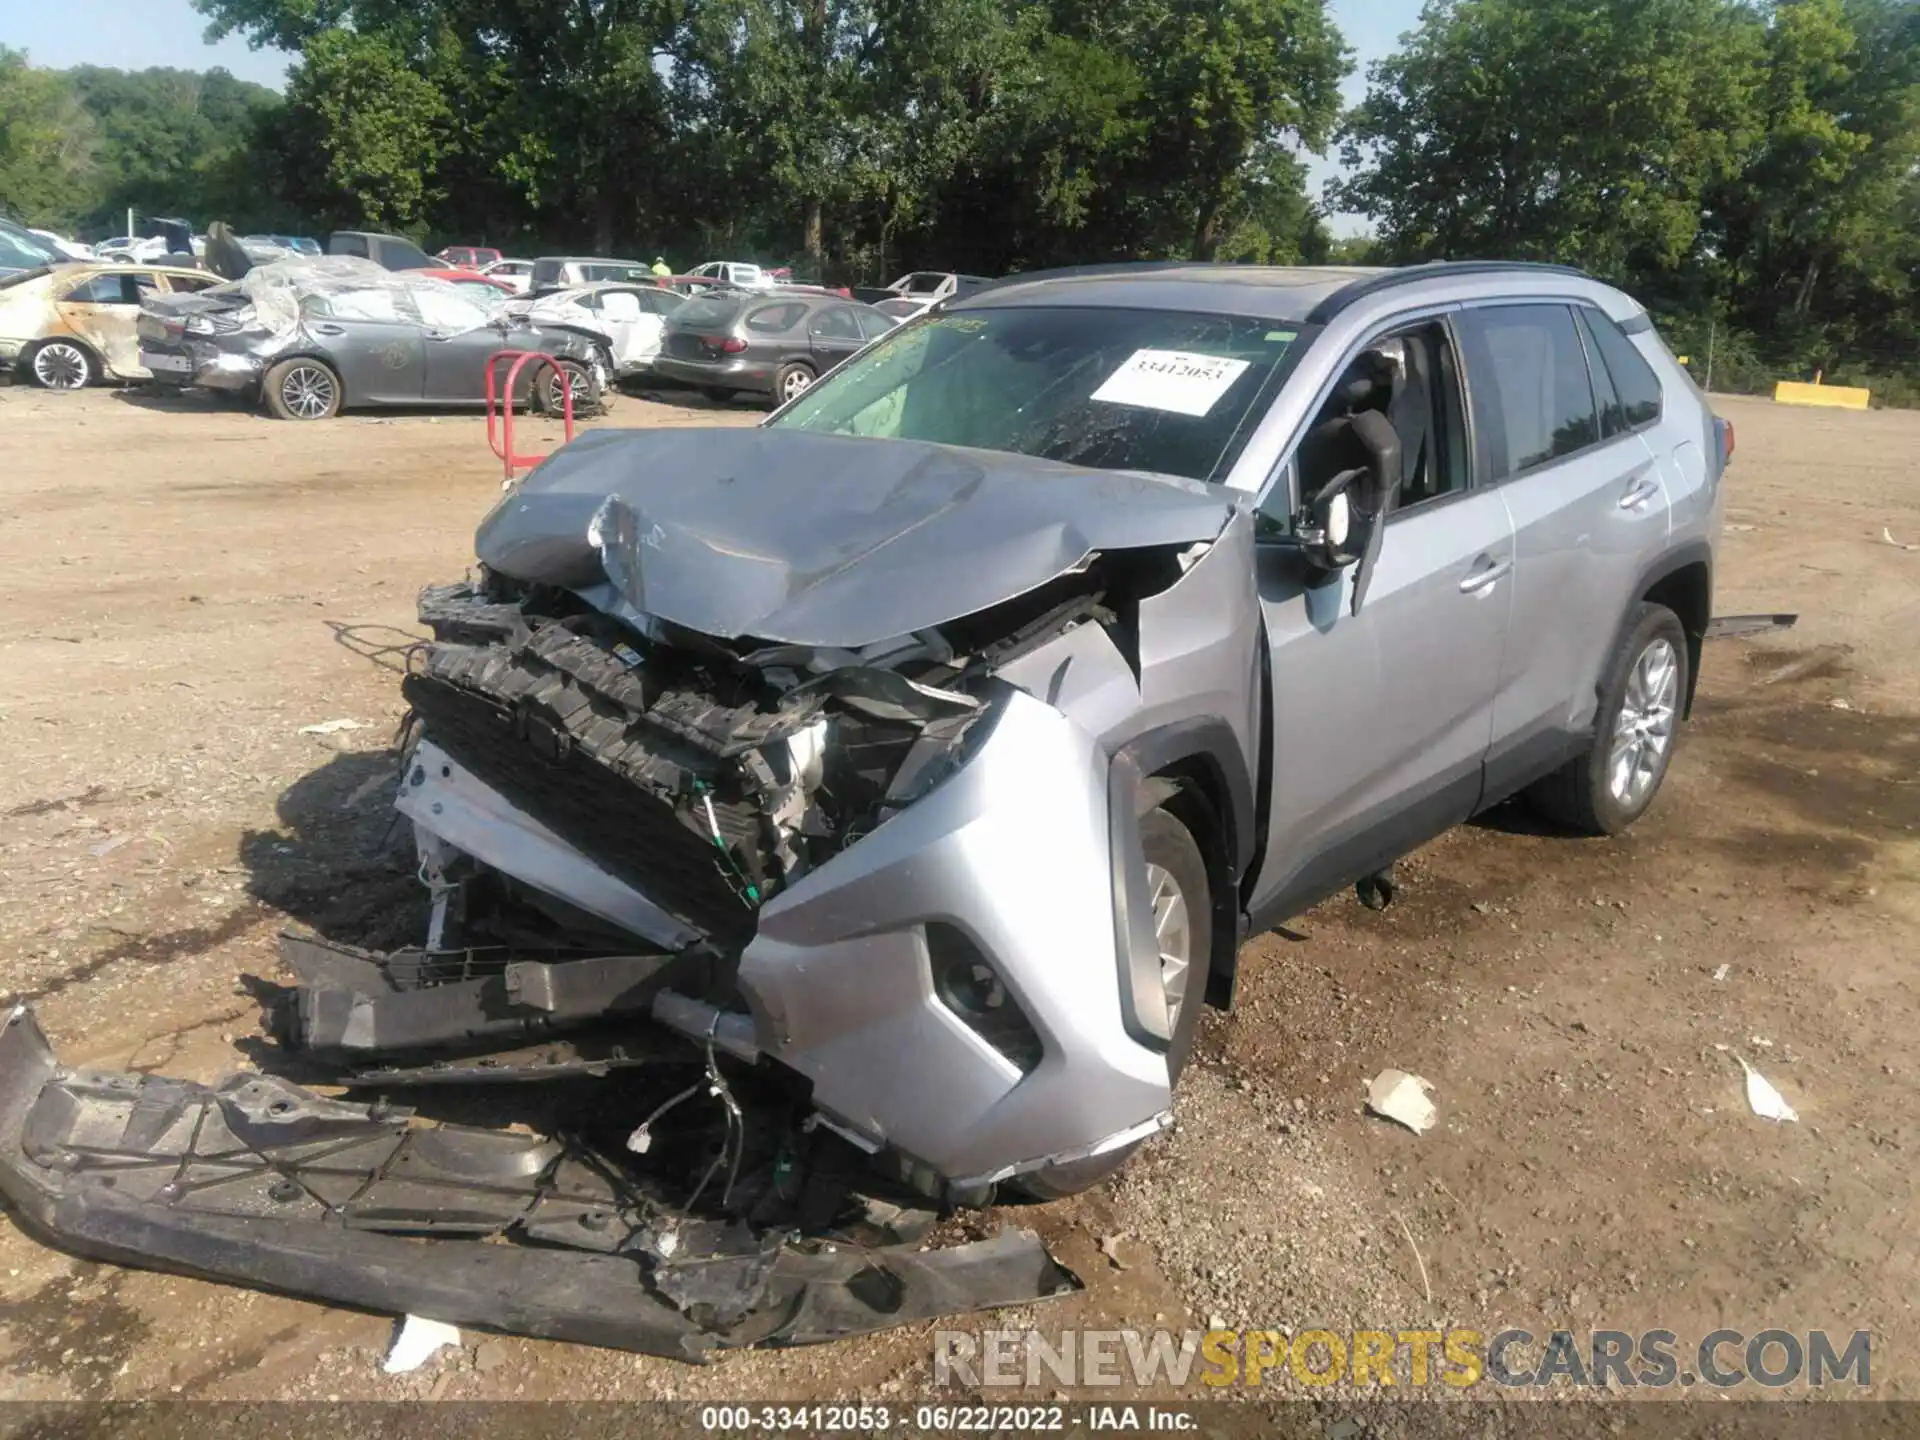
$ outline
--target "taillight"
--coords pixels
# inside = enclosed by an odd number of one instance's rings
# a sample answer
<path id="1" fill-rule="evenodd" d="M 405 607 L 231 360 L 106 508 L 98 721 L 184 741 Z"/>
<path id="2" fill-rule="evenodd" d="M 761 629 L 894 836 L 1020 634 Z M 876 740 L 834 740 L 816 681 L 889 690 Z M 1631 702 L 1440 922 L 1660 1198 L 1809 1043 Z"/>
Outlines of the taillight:
<path id="1" fill-rule="evenodd" d="M 733 354 L 744 352 L 748 347 L 747 341 L 741 338 L 729 336 L 722 342 L 721 348 L 724 353 Z"/>
<path id="2" fill-rule="evenodd" d="M 1732 423 L 1724 418 L 1716 417 L 1715 423 L 1719 436 L 1721 448 L 1721 462 L 1723 467 L 1733 459 L 1736 447 L 1735 429 Z"/>

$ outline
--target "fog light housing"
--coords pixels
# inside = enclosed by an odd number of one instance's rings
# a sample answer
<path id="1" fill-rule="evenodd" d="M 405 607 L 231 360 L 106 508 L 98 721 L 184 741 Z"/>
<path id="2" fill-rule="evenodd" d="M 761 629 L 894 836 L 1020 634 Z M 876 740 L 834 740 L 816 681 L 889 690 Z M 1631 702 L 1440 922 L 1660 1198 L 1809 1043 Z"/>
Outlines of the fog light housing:
<path id="1" fill-rule="evenodd" d="M 951 925 L 935 921 L 924 926 L 934 991 L 940 1002 L 1024 1074 L 1036 1069 L 1045 1052 L 1040 1037 L 993 966 L 965 933 Z"/>

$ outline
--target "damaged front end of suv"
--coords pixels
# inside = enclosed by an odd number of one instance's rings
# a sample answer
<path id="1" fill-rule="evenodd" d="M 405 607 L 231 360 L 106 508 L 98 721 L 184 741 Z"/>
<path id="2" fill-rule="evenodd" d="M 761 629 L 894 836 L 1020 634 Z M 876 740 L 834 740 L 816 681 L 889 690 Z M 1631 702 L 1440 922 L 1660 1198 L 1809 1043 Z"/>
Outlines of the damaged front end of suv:
<path id="1" fill-rule="evenodd" d="M 452 949 L 482 894 L 506 892 L 565 927 L 627 952 L 583 970 L 567 1003 L 564 966 L 452 1007 L 308 990 L 296 1037 L 306 1049 L 365 1052 L 463 1042 L 528 1010 L 552 1018 L 634 1012 L 792 1076 L 825 1124 L 934 1199 L 977 1204 L 1008 1178 L 1054 1185 L 1074 1166 L 1120 1153 L 1165 1124 L 1181 1007 L 1200 1006 L 1216 948 L 1231 948 L 1238 854 L 1207 856 L 1201 894 L 1182 894 L 1185 950 L 1168 949 L 1138 826 L 1178 789 L 1214 812 L 1248 796 L 1258 703 L 1250 522 L 1200 484 L 1078 470 L 1012 455 L 764 430 L 600 433 L 574 443 L 502 500 L 479 530 L 479 579 L 426 592 L 420 614 L 435 636 L 403 685 L 417 722 L 397 804 L 413 825 L 435 906 L 429 950 Z"/>
<path id="2" fill-rule="evenodd" d="M 271 1074 L 218 1085 L 63 1070 L 24 1009 L 0 1028 L 0 1187 L 37 1228 L 86 1253 L 453 1321 L 685 1356 L 731 1345 L 799 1343 L 1077 1288 L 1029 1231 L 927 1247 L 935 1213 L 1085 1189 L 1170 1122 L 1172 1090 L 1208 996 L 1229 984 L 1254 836 L 1263 667 L 1252 514 L 1242 492 L 1117 461 L 1136 438 L 1196 437 L 1194 475 L 1227 461 L 1291 337 L 1253 324 L 1247 360 L 1222 371 L 1240 401 L 1212 416 L 1141 406 L 1046 419 L 1046 433 L 1090 436 L 1100 458 L 792 427 L 594 431 L 563 447 L 503 496 L 478 529 L 476 573 L 421 595 L 426 640 L 408 664 L 397 798 L 430 900 L 422 944 L 386 955 L 293 936 L 281 951 L 298 984 L 267 988 L 284 1067 L 377 1099 L 324 1098 Z M 524 1128 L 430 1125 L 388 1098 L 486 1082 Z M 1105 369 L 1154 338 L 1105 336 L 1086 365 Z"/>

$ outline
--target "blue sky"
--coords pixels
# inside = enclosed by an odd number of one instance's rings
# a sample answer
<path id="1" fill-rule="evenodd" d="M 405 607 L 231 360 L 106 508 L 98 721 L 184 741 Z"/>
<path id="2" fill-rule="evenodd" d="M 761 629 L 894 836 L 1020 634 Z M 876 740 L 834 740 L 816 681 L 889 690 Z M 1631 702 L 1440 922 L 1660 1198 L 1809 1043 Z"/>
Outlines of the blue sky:
<path id="1" fill-rule="evenodd" d="M 234 36 L 212 45 L 204 42 L 205 19 L 185 0 L 0 0 L 0 43 L 27 51 L 33 63 L 58 69 L 86 63 L 134 70 L 156 65 L 199 70 L 221 65 L 238 77 L 279 88 L 291 58 L 283 52 L 253 49 Z M 1366 64 L 1391 50 L 1399 35 L 1417 24 L 1421 0 L 1329 0 L 1331 12 L 1356 54 L 1358 66 L 1345 87 L 1349 103 L 1361 98 Z M 1331 161 L 1312 162 L 1312 190 L 1336 169 Z"/>

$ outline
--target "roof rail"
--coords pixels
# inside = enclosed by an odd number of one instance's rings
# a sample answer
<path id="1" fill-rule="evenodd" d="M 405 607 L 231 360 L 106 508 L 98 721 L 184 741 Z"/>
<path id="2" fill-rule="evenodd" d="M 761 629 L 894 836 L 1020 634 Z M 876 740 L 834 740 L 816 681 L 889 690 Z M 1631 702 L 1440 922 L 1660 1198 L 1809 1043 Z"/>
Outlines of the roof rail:
<path id="1" fill-rule="evenodd" d="M 1159 260 L 1153 261 L 1109 262 L 1073 266 L 1049 268 L 997 277 L 972 292 L 967 298 L 1010 285 L 1065 278 L 1108 276 L 1198 268 L 1216 268 L 1220 262 L 1180 260 Z"/>
<path id="2" fill-rule="evenodd" d="M 1590 280 L 1595 278 L 1579 268 L 1541 262 L 1468 260 L 1464 261 L 1437 261 L 1399 267 L 1351 283 L 1323 299 L 1308 316 L 1305 323 L 1319 325 L 1327 323 L 1343 310 L 1361 299 L 1398 286 L 1433 278 L 1516 272 L 1554 274 Z"/>

